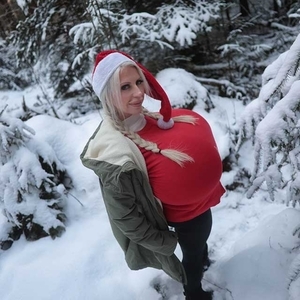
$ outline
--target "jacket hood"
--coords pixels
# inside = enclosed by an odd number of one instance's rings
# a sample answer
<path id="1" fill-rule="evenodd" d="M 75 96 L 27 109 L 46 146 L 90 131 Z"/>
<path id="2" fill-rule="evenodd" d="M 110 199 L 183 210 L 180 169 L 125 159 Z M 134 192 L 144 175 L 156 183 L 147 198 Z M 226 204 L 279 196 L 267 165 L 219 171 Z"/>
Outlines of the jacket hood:
<path id="1" fill-rule="evenodd" d="M 147 174 L 146 164 L 144 158 L 136 144 L 126 137 L 121 133 L 115 129 L 111 122 L 107 117 L 101 123 L 92 136 L 89 140 L 82 153 L 80 157 L 85 165 L 90 168 L 91 165 L 84 163 L 90 160 L 95 160 L 100 162 L 104 162 L 115 165 L 122 166 L 127 162 L 131 162 L 135 163 L 140 170 Z"/>

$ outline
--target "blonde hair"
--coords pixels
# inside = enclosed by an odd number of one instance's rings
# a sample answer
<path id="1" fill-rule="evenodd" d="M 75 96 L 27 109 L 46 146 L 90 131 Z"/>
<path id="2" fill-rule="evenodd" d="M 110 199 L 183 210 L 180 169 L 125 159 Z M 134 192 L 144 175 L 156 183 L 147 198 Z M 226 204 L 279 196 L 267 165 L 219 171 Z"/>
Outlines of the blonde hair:
<path id="1" fill-rule="evenodd" d="M 121 111 L 118 110 L 115 104 L 121 104 L 121 89 L 116 87 L 120 86 L 119 74 L 122 69 L 127 66 L 132 66 L 136 68 L 143 81 L 145 92 L 147 95 L 151 96 L 151 89 L 142 71 L 134 61 L 130 62 L 125 62 L 115 70 L 101 94 L 100 98 L 105 115 L 110 118 L 114 127 L 124 135 L 132 140 L 138 146 L 154 153 L 159 153 L 177 163 L 183 167 L 185 162 L 192 162 L 194 161 L 192 157 L 185 153 L 175 149 L 159 149 L 156 143 L 145 140 L 137 133 L 129 130 L 125 127 L 122 121 L 124 119 Z M 192 116 L 186 115 L 173 117 L 174 122 L 181 122 L 195 124 L 197 119 Z M 144 108 L 143 109 L 143 114 L 155 119 L 159 119 L 162 115 L 157 112 L 151 112 Z"/>

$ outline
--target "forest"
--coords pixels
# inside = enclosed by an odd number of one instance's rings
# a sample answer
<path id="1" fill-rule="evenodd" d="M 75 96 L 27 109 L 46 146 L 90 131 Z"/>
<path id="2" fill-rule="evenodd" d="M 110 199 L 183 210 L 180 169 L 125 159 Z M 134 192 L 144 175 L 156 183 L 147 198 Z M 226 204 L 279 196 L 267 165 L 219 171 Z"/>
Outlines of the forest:
<path id="1" fill-rule="evenodd" d="M 300 197 L 300 134 L 299 130 L 300 106 L 300 1 L 290 0 L 226 0 L 222 1 L 208 0 L 123 1 L 117 0 L 0 0 L 0 191 L 0 257 L 13 250 L 14 245 L 23 239 L 27 242 L 35 242 L 49 237 L 53 241 L 67 233 L 70 222 L 76 220 L 77 211 L 67 207 L 70 199 L 80 207 L 84 207 L 81 190 L 87 189 L 76 178 L 74 169 L 68 166 L 68 158 L 59 156 L 64 152 L 49 138 L 52 133 L 41 133 L 46 128 L 40 120 L 44 120 L 49 126 L 63 122 L 63 127 L 73 133 L 73 125 L 80 126 L 101 112 L 101 103 L 92 91 L 91 78 L 95 56 L 102 50 L 117 49 L 128 53 L 148 68 L 166 88 L 174 107 L 200 110 L 209 118 L 228 103 L 235 103 L 235 109 L 225 122 L 216 125 L 216 135 L 220 137 L 220 146 L 226 136 L 226 146 L 220 149 L 223 165 L 223 183 L 228 193 L 238 194 L 248 200 L 263 194 L 271 206 L 282 205 L 299 211 Z M 289 300 L 296 300 L 300 293 L 300 218 L 292 221 L 291 236 L 298 239 L 290 250 L 293 258 L 288 265 L 287 288 Z M 181 89 L 169 88 L 165 73 L 169 70 L 172 75 L 175 69 L 185 80 Z M 158 285 L 152 284 L 162 299 L 174 299 Z M 226 298 L 224 290 L 217 299 L 245 300 L 237 297 Z M 17 103 L 11 100 L 14 95 L 22 98 Z M 4 300 L 16 300 L 7 296 Z M 241 199 L 236 205 L 243 206 Z M 54 138 L 64 139 L 57 134 Z M 48 137 L 41 139 L 42 134 Z"/>

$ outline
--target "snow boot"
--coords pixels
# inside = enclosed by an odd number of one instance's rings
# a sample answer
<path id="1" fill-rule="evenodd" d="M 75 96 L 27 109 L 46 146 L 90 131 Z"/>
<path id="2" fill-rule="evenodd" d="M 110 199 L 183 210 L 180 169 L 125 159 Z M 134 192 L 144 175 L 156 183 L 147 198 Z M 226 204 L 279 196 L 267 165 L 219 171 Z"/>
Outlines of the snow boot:
<path id="1" fill-rule="evenodd" d="M 186 296 L 185 299 L 188 300 L 212 300 L 213 293 L 212 291 L 206 292 L 208 291 L 204 291 L 201 287 L 197 290 L 192 292 L 185 291 L 184 294 Z"/>
<path id="2" fill-rule="evenodd" d="M 203 259 L 203 272 L 207 271 L 211 264 L 211 261 L 208 256 L 205 256 Z"/>
<path id="3" fill-rule="evenodd" d="M 212 262 L 209 258 L 208 255 L 208 246 L 206 245 L 203 255 L 203 272 L 205 272 L 210 266 Z"/>

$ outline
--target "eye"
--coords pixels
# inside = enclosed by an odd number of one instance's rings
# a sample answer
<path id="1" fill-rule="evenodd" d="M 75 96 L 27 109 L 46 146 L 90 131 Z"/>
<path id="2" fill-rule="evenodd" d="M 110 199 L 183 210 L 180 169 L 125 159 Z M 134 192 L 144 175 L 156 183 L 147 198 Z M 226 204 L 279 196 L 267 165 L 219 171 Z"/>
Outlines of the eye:
<path id="1" fill-rule="evenodd" d="M 126 85 L 121 86 L 121 90 L 127 90 L 131 87 L 130 86 L 129 84 L 124 84 Z"/>
<path id="2" fill-rule="evenodd" d="M 136 85 L 140 85 L 144 82 L 142 81 L 144 80 L 140 79 L 136 81 Z"/>

